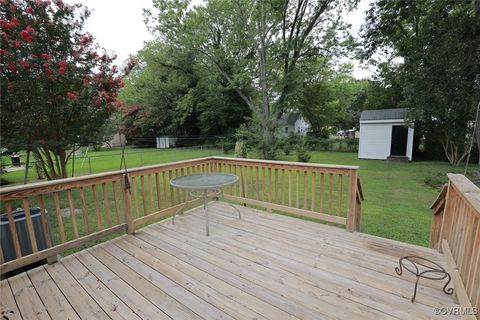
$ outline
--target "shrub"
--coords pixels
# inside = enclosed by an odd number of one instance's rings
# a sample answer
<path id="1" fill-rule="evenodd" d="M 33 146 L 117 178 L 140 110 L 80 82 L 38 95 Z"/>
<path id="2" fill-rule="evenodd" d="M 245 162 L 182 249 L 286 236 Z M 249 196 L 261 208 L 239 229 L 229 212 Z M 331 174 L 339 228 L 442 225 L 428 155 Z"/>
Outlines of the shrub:
<path id="1" fill-rule="evenodd" d="M 309 162 L 311 157 L 310 153 L 308 151 L 305 147 L 304 145 L 297 150 L 297 161 L 302 162 Z"/>
<path id="2" fill-rule="evenodd" d="M 235 145 L 235 155 L 233 155 L 237 158 L 246 158 L 247 156 L 247 150 L 246 143 L 242 141 L 237 141 Z"/>
<path id="3" fill-rule="evenodd" d="M 263 159 L 272 160 L 276 158 L 278 150 L 280 146 L 279 140 L 275 134 L 276 124 L 276 120 L 272 117 L 263 118 L 256 115 L 250 123 L 241 125 L 237 130 L 235 135 L 237 140 L 244 141 L 247 148 L 256 150 Z"/>
<path id="4" fill-rule="evenodd" d="M 297 155 L 297 161 L 302 162 L 309 162 L 311 157 L 310 153 L 308 152 L 306 140 L 308 139 L 304 138 L 303 138 L 301 142 L 298 144 Z"/>

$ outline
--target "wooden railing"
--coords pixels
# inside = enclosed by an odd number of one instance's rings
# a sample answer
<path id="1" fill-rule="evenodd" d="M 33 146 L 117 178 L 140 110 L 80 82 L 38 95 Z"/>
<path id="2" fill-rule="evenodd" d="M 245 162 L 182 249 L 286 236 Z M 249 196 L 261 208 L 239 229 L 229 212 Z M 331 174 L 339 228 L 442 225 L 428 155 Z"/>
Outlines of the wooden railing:
<path id="1" fill-rule="evenodd" d="M 363 196 L 358 175 L 358 167 L 351 166 L 326 165 L 306 163 L 213 157 L 217 171 L 233 173 L 240 177 L 239 184 L 225 191 L 227 199 L 242 203 L 264 207 L 269 211 L 274 210 L 318 219 L 346 226 L 348 231 L 358 231 L 360 226 L 361 204 Z"/>
<path id="2" fill-rule="evenodd" d="M 14 257 L 7 259 L 6 252 L 0 252 L 1 272 L 5 273 L 105 237 L 125 233 L 132 233 L 139 227 L 171 213 L 178 209 L 185 200 L 185 191 L 171 188 L 169 182 L 174 177 L 187 174 L 206 172 L 232 172 L 240 177 L 239 183 L 225 191 L 225 198 L 234 201 L 298 215 L 316 218 L 329 222 L 345 225 L 349 231 L 359 230 L 362 194 L 356 167 L 214 157 L 209 157 L 118 171 L 0 189 L 1 212 L 6 212 L 9 220 L 8 228 L 14 247 Z M 15 208 L 22 208 L 25 212 L 27 243 L 21 241 L 13 215 Z M 32 217 L 31 212 L 34 207 L 39 208 L 40 216 Z M 46 241 L 40 246 L 39 232 L 44 233 Z M 41 229 L 35 221 L 40 221 Z"/>
<path id="3" fill-rule="evenodd" d="M 449 181 L 431 207 L 433 212 L 432 226 L 430 236 L 430 247 L 438 249 L 446 255 L 458 300 L 462 306 L 473 306 L 480 310 L 480 189 L 464 176 L 459 174 L 448 174 Z"/>

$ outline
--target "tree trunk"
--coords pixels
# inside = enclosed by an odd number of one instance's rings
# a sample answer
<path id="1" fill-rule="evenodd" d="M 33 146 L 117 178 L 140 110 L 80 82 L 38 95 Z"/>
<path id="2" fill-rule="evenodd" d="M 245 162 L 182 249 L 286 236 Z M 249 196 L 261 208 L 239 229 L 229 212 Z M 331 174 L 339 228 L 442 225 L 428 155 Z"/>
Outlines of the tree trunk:
<path id="1" fill-rule="evenodd" d="M 63 148 L 51 148 L 51 149 L 47 146 L 43 146 L 35 149 L 33 151 L 35 154 L 38 162 L 39 162 L 43 172 L 48 180 L 54 180 L 68 177 L 67 166 L 68 160 L 66 154 L 66 150 Z"/>
<path id="2" fill-rule="evenodd" d="M 460 165 L 468 155 L 468 150 L 464 147 L 461 146 L 461 144 L 455 142 L 450 139 L 446 138 L 446 140 L 441 142 L 444 150 L 445 155 L 450 164 L 456 166 Z"/>

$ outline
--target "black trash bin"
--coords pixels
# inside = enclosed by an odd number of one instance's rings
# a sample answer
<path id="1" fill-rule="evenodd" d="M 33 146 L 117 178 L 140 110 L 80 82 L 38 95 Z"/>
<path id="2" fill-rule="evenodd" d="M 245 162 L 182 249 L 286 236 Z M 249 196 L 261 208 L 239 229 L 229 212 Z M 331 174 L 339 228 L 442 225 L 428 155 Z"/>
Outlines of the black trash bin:
<path id="1" fill-rule="evenodd" d="M 0 214 L 0 241 L 5 261 L 6 262 L 13 260 L 16 258 L 12 236 L 9 225 L 8 217 L 6 213 Z M 17 234 L 19 239 L 22 255 L 23 256 L 33 253 L 31 245 L 26 222 L 25 213 L 23 209 L 18 209 L 13 212 L 13 217 L 16 227 Z M 30 213 L 34 230 L 37 246 L 39 251 L 47 248 L 46 237 L 42 225 L 40 208 L 30 208 Z M 50 234 L 51 228 L 47 217 L 47 228 Z"/>
<path id="2" fill-rule="evenodd" d="M 17 167 L 21 166 L 20 161 L 20 155 L 16 154 L 12 154 L 14 155 L 11 155 L 11 158 L 12 166 L 17 166 Z"/>

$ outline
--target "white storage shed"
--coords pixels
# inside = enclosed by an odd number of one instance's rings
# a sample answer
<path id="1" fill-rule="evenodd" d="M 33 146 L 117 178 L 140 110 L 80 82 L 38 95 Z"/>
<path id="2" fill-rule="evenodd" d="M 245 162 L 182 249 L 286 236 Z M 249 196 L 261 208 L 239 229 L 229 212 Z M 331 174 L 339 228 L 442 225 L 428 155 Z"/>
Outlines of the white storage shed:
<path id="1" fill-rule="evenodd" d="M 366 110 L 361 113 L 360 122 L 360 127 L 359 148 L 358 157 L 362 159 L 379 159 L 386 160 L 390 158 L 403 159 L 410 161 L 412 160 L 414 124 L 409 122 L 406 118 L 408 109 L 382 109 L 380 110 Z"/>
<path id="2" fill-rule="evenodd" d="M 175 147 L 177 139 L 178 138 L 167 136 L 156 137 L 156 148 L 163 149 L 173 147 Z"/>

